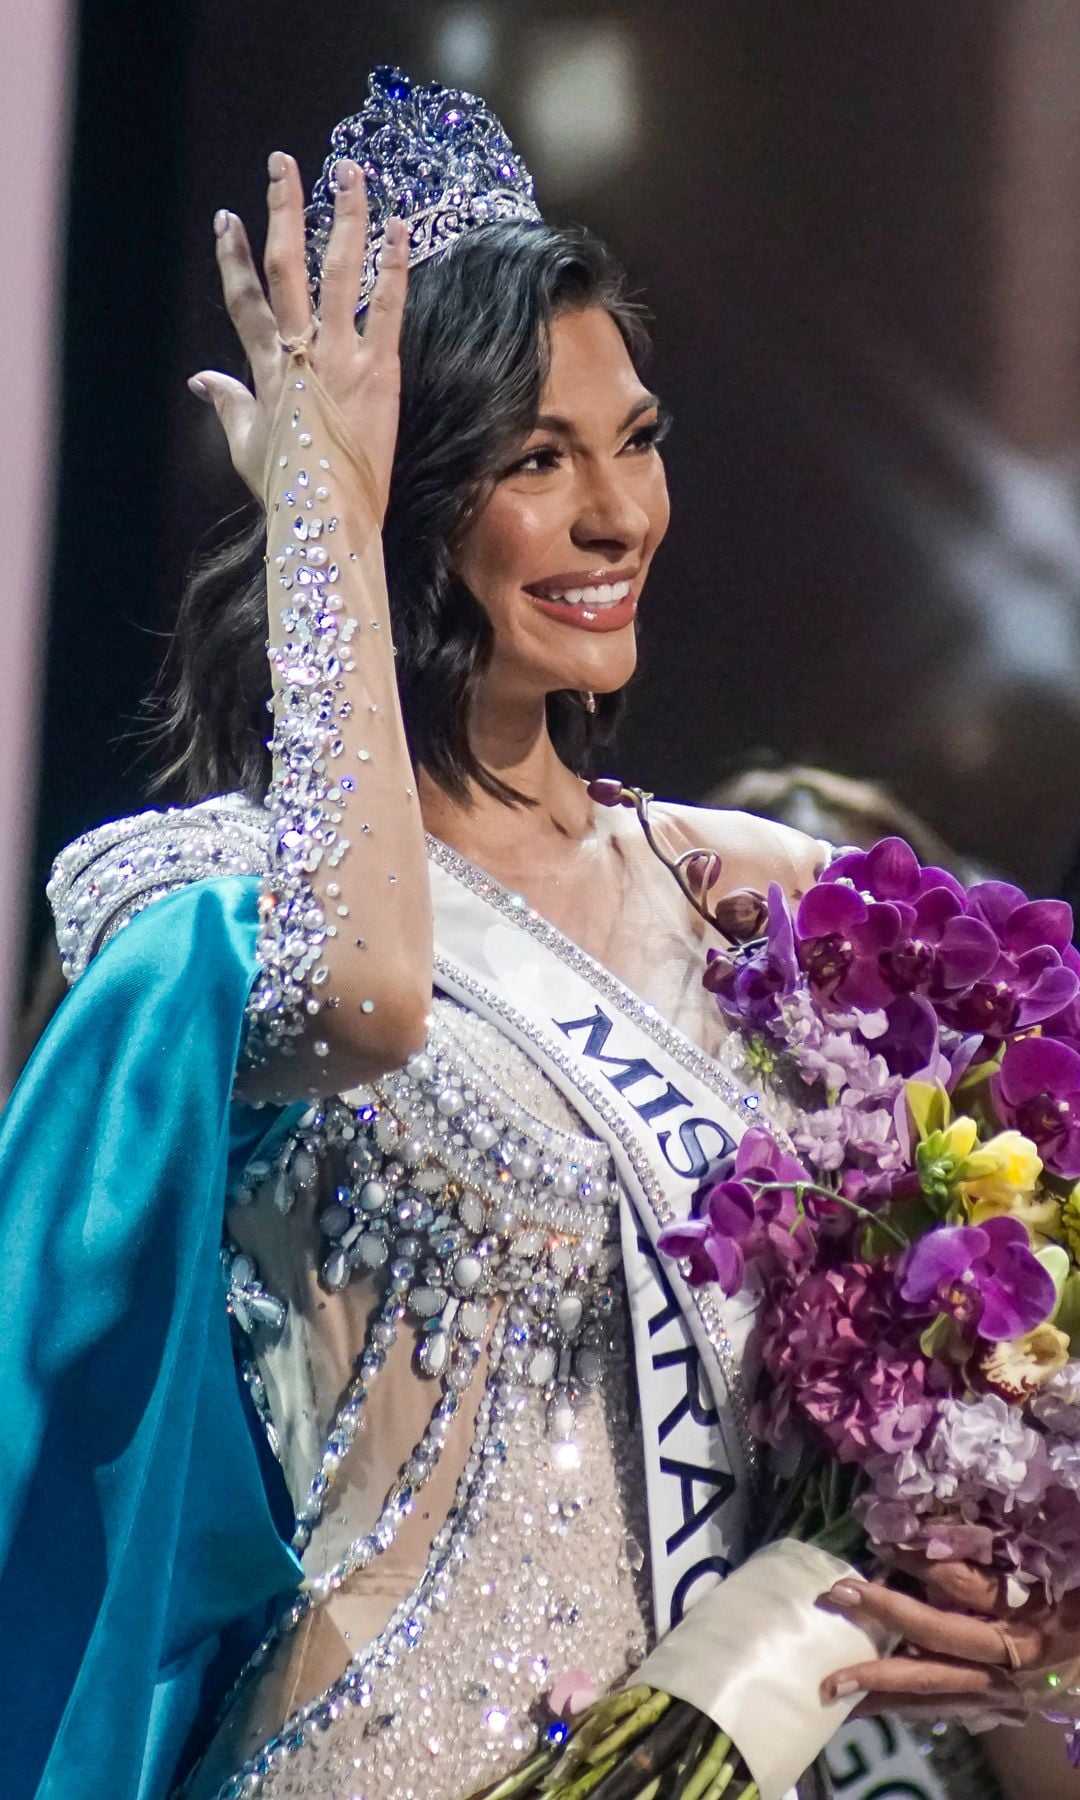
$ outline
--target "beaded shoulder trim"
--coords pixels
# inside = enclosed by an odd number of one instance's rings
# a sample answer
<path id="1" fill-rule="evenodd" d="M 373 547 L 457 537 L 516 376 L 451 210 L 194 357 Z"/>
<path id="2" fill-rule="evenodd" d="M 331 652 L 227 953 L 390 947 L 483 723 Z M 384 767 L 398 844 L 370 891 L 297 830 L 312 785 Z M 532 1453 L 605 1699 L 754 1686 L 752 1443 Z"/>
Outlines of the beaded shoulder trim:
<path id="1" fill-rule="evenodd" d="M 266 874 L 269 868 L 269 821 L 264 809 L 241 795 L 227 795 L 191 806 L 148 811 L 103 824 L 75 839 L 55 859 L 46 892 L 54 915 L 63 971 L 69 984 L 78 979 L 96 953 L 125 924 L 154 901 L 197 881 L 235 874 Z"/>

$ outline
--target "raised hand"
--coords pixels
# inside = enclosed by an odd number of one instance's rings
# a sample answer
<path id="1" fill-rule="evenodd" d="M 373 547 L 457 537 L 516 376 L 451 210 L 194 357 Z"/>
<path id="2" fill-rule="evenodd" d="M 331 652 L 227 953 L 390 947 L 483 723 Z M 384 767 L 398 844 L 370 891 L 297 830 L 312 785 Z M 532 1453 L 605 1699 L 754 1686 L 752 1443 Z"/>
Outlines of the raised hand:
<path id="1" fill-rule="evenodd" d="M 214 217 L 217 256 L 225 304 L 250 364 L 254 391 L 220 371 L 202 371 L 189 382 L 193 392 L 213 404 L 224 429 L 235 468 L 256 497 L 265 503 L 267 448 L 292 349 L 303 346 L 306 359 L 336 407 L 370 468 L 381 512 L 385 509 L 397 432 L 400 394 L 399 340 L 408 276 L 408 232 L 399 219 L 387 223 L 377 282 L 368 307 L 362 337 L 356 330 L 355 314 L 362 283 L 369 217 L 361 169 L 349 159 L 337 163 L 334 221 L 322 266 L 319 315 L 312 313 L 305 258 L 304 193 L 295 159 L 277 150 L 269 158 L 268 223 L 264 261 L 267 293 L 258 275 L 245 228 L 237 215 L 222 210 Z"/>

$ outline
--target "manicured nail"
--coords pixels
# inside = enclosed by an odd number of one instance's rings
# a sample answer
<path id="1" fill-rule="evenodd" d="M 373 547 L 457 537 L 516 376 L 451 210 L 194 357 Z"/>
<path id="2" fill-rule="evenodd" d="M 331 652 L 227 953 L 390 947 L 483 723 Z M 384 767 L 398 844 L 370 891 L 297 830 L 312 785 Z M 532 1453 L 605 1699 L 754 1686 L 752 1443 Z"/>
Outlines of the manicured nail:
<path id="1" fill-rule="evenodd" d="M 852 1582 L 840 1581 L 829 1590 L 828 1598 L 833 1605 L 842 1608 L 854 1608 L 860 1606 L 863 1600 L 863 1594 L 861 1589 Z"/>
<path id="2" fill-rule="evenodd" d="M 268 172 L 271 180 L 280 180 L 287 174 L 287 159 L 281 151 L 272 151 L 268 158 Z"/>
<path id="3" fill-rule="evenodd" d="M 336 187 L 340 190 L 347 190 L 352 188 L 356 185 L 359 173 L 358 165 L 347 159 L 339 159 L 335 165 L 334 172 L 334 180 Z"/>
<path id="4" fill-rule="evenodd" d="M 193 376 L 188 379 L 187 384 L 191 392 L 200 400 L 208 402 L 211 398 L 210 391 L 206 383 L 199 376 Z"/>
<path id="5" fill-rule="evenodd" d="M 852 1676 L 842 1675 L 827 1679 L 822 1685 L 821 1691 L 823 1699 L 827 1702 L 848 1697 L 859 1690 L 859 1683 Z"/>
<path id="6" fill-rule="evenodd" d="M 408 229 L 404 220 L 396 216 L 387 221 L 386 232 L 386 242 L 393 248 L 400 248 L 406 246 L 408 241 Z"/>
<path id="7" fill-rule="evenodd" d="M 215 235 L 221 239 L 228 231 L 231 221 L 231 214 L 226 209 L 220 209 L 214 214 L 213 225 Z"/>

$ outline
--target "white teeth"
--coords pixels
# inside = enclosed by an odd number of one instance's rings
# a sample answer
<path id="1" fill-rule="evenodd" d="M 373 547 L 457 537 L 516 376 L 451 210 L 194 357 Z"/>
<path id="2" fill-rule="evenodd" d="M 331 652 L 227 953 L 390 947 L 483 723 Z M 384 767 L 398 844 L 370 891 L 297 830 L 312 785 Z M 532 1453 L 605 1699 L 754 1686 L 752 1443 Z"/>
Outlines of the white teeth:
<path id="1" fill-rule="evenodd" d="M 575 606 L 583 603 L 589 608 L 602 608 L 618 604 L 628 596 L 631 590 L 631 584 L 628 580 L 612 584 L 602 584 L 581 589 L 570 589 L 560 594 L 554 593 L 548 596 L 551 600 Z"/>

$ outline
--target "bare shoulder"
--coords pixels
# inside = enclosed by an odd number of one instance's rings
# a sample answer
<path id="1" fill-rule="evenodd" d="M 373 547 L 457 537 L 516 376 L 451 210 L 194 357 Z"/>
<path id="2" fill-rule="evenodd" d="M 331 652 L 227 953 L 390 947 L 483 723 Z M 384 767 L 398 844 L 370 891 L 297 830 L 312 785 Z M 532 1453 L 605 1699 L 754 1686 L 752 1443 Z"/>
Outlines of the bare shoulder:
<path id="1" fill-rule="evenodd" d="M 743 812 L 666 802 L 653 806 L 654 815 L 681 848 L 700 847 L 717 853 L 722 859 L 721 881 L 724 892 L 745 887 L 763 891 L 773 882 L 779 883 L 786 893 L 796 896 L 810 887 L 830 857 L 830 846 L 793 828 Z"/>

